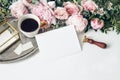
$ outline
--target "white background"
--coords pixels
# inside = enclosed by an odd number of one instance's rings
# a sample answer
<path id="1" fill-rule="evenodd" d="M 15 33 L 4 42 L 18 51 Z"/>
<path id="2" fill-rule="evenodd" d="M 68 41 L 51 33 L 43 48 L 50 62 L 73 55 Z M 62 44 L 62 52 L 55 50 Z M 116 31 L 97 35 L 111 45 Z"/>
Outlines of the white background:
<path id="1" fill-rule="evenodd" d="M 81 53 L 70 56 L 67 56 L 47 63 L 41 63 L 40 60 L 40 53 L 38 53 L 30 58 L 23 61 L 18 62 L 9 64 L 0 64 L 0 80 L 120 80 L 120 35 L 118 35 L 114 32 L 111 32 L 106 35 L 107 34 L 102 34 L 101 32 L 97 32 L 91 31 L 93 32 L 88 32 L 86 35 L 89 37 L 94 39 L 98 41 L 102 41 L 107 43 L 108 44 L 108 48 L 106 49 L 102 49 L 96 46 L 86 43 L 83 44 L 83 49 Z"/>

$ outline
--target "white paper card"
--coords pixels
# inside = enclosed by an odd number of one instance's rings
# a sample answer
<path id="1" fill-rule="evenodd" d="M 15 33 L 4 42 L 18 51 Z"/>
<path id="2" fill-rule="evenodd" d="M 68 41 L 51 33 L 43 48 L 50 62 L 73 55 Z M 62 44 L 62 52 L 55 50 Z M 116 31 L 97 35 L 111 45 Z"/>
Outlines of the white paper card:
<path id="1" fill-rule="evenodd" d="M 33 42 L 28 42 L 24 44 L 22 44 L 20 43 L 16 49 L 13 51 L 18 55 L 19 55 L 23 52 L 34 49 L 34 47 L 32 43 Z"/>
<path id="2" fill-rule="evenodd" d="M 19 46 L 13 51 L 18 55 L 20 55 L 21 54 L 23 50 L 22 51 L 23 47 L 22 49 L 22 44 L 17 45 Z"/>
<path id="3" fill-rule="evenodd" d="M 76 32 L 74 28 L 75 27 L 71 25 L 71 26 L 64 27 L 54 30 L 50 31 L 40 34 L 39 34 L 35 36 L 36 38 L 37 43 L 40 51 L 40 59 L 44 61 L 47 61 L 56 59 L 62 57 L 69 56 L 73 54 L 80 53 L 81 50 L 80 45 Z"/>

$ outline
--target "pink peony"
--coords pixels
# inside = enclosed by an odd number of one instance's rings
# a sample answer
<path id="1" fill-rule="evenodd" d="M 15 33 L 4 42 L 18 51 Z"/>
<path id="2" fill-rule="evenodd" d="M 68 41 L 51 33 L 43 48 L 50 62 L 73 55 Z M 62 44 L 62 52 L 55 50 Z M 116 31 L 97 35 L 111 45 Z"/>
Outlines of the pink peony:
<path id="1" fill-rule="evenodd" d="M 104 25 L 104 21 L 97 18 L 95 18 L 91 20 L 91 27 L 96 30 L 99 29 L 101 29 Z"/>
<path id="2" fill-rule="evenodd" d="M 81 4 L 85 10 L 90 10 L 88 11 L 94 12 L 97 8 L 98 10 L 98 7 L 94 1 L 90 0 L 82 0 L 81 3 Z"/>
<path id="3" fill-rule="evenodd" d="M 11 13 L 13 17 L 14 16 L 17 18 L 19 18 L 23 15 L 28 13 L 28 10 L 27 9 L 24 5 L 21 0 L 19 0 L 15 2 L 10 6 Z"/>
<path id="4" fill-rule="evenodd" d="M 77 14 L 79 11 L 79 7 L 74 3 L 69 2 L 65 2 L 64 5 L 64 7 L 66 10 L 70 15 L 75 14 Z"/>
<path id="5" fill-rule="evenodd" d="M 67 12 L 65 8 L 61 7 L 57 7 L 55 11 L 54 12 L 54 16 L 59 19 L 61 20 L 68 19 L 69 14 Z"/>
<path id="6" fill-rule="evenodd" d="M 55 18 L 51 9 L 40 3 L 38 5 L 34 5 L 31 10 L 31 13 L 39 17 L 41 21 L 47 21 L 47 25 L 43 27 L 46 27 L 44 28 L 50 27 L 51 24 L 55 24 Z"/>
<path id="7" fill-rule="evenodd" d="M 87 19 L 83 18 L 83 16 L 81 15 L 73 15 L 71 16 L 70 16 L 66 22 L 67 25 L 74 25 L 77 32 L 82 32 L 86 27 L 88 23 Z"/>
<path id="8" fill-rule="evenodd" d="M 48 6 L 48 3 L 47 5 L 45 0 L 39 0 L 40 3 L 38 4 L 33 4 L 29 2 L 31 1 L 27 0 L 23 0 L 24 5 L 28 7 L 31 13 L 39 17 L 40 20 L 43 21 L 41 24 L 43 23 L 45 25 L 41 27 L 43 28 L 47 28 L 50 27 L 51 24 L 56 24 L 56 20 L 53 13 L 52 9 Z"/>

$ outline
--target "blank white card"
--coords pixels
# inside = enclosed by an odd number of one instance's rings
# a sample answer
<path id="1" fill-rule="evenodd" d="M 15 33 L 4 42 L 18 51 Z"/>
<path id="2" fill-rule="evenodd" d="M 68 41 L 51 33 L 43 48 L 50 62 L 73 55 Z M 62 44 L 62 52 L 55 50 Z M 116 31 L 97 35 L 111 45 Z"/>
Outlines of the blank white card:
<path id="1" fill-rule="evenodd" d="M 55 60 L 55 59 L 63 57 L 72 55 L 73 54 L 80 53 L 81 49 L 80 45 L 76 32 L 74 28 L 74 26 L 70 25 L 72 26 L 68 26 L 53 30 L 40 34 L 39 34 L 35 36 L 36 38 L 37 43 L 40 51 L 40 60 L 45 61 Z"/>

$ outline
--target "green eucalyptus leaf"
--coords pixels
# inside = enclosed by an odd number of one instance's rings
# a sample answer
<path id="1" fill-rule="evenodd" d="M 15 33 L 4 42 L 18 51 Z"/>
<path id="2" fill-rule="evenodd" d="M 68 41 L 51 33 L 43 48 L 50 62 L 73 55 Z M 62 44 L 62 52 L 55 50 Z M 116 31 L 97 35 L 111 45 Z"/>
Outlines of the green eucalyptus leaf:
<path id="1" fill-rule="evenodd" d="M 118 24 L 120 24 L 120 21 L 117 21 Z"/>

